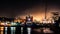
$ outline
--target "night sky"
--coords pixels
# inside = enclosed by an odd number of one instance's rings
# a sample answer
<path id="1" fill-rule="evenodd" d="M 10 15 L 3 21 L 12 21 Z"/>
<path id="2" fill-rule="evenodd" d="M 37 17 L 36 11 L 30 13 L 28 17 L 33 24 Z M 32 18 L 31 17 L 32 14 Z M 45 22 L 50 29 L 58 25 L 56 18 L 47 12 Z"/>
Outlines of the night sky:
<path id="1" fill-rule="evenodd" d="M 48 12 L 55 11 L 60 11 L 60 4 L 59 0 L 39 0 L 40 1 L 34 0 L 35 1 L 31 0 L 27 0 L 29 1 L 25 0 L 20 1 L 22 0 L 18 1 L 0 1 L 0 16 L 15 17 L 20 16 L 24 16 L 30 14 L 34 16 L 35 17 L 40 17 L 38 18 L 43 17 L 44 19 L 44 13 L 45 15 L 44 11 L 45 13 L 45 2 L 47 1 L 47 14 L 48 14 L 50 13 Z M 47 16 L 48 16 L 49 15 L 47 15 Z"/>

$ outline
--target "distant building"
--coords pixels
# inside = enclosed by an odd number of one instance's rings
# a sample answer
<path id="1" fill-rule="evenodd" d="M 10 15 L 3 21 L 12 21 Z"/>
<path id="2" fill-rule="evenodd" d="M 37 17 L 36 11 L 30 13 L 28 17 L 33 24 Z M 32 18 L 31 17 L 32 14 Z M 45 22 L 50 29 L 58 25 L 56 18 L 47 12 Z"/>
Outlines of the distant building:
<path id="1" fill-rule="evenodd" d="M 26 15 L 26 22 L 25 20 L 26 25 L 31 26 L 31 25 L 33 21 L 33 16 L 28 15 L 27 17 Z"/>
<path id="2" fill-rule="evenodd" d="M 33 16 L 28 15 L 27 17 L 26 15 L 26 21 L 33 21 Z"/>

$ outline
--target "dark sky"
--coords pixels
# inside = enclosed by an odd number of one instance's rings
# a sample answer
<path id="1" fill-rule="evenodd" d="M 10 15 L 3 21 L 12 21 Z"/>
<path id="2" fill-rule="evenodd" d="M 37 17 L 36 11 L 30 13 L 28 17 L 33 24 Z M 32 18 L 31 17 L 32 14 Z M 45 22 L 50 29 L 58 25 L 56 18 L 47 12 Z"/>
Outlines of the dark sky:
<path id="1" fill-rule="evenodd" d="M 15 17 L 17 16 L 20 15 L 18 16 L 30 14 L 35 14 L 36 15 L 38 13 L 44 13 L 45 9 L 45 4 L 46 0 L 38 0 L 40 1 L 34 0 L 35 1 L 31 0 L 30 1 L 28 0 L 29 1 L 25 0 L 20 1 L 22 0 L 18 1 L 0 1 L 0 16 Z M 60 8 L 60 6 L 59 8 L 60 4 L 59 0 L 47 0 L 47 6 L 48 10 L 47 8 L 48 12 L 50 10 L 56 10 L 57 11 L 58 10 L 59 12 Z"/>

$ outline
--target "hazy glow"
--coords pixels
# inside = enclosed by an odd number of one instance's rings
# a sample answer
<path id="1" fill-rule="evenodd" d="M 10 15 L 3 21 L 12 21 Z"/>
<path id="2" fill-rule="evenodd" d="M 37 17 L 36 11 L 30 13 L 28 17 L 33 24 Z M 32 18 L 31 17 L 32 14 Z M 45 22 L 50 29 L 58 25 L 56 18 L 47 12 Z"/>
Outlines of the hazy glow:
<path id="1" fill-rule="evenodd" d="M 38 13 L 30 14 L 33 16 L 33 20 L 42 21 L 45 17 L 45 13 L 44 12 L 42 13 Z M 50 19 L 51 15 L 50 11 L 49 13 L 46 14 L 46 18 L 49 19 Z M 19 17 L 25 19 L 27 15 L 23 15 L 21 16 Z"/>

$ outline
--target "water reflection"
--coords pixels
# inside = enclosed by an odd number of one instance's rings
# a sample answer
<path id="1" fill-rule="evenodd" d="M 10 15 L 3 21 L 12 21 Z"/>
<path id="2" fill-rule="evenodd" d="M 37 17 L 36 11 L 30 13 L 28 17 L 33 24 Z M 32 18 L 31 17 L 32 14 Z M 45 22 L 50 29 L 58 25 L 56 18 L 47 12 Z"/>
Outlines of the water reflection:
<path id="1" fill-rule="evenodd" d="M 15 34 L 16 27 L 10 27 L 11 29 L 11 34 Z"/>
<path id="2" fill-rule="evenodd" d="M 36 33 L 55 33 L 52 30 L 50 30 L 50 28 L 45 28 L 45 27 L 44 28 L 34 28 L 34 29 L 31 29 L 30 27 L 27 28 L 27 34 L 33 34 L 32 32 L 34 32 L 34 34 L 36 34 Z M 8 27 L 0 27 L 2 29 L 0 30 L 1 34 L 8 34 Z M 10 34 L 17 34 L 15 33 L 16 32 L 16 27 L 10 27 L 9 33 L 11 31 L 11 33 Z M 21 27 L 21 31 L 18 30 L 19 31 L 19 34 L 20 34 L 20 32 L 21 32 L 21 34 L 23 34 L 23 27 Z M 4 30 L 5 30 L 5 33 L 4 33 Z M 4 28 L 6 28 L 4 29 Z"/>
<path id="3" fill-rule="evenodd" d="M 44 33 L 45 34 L 49 33 L 51 33 L 49 34 L 54 33 L 51 29 L 50 31 L 50 28 L 48 28 L 42 27 L 44 28 L 39 28 L 33 29 L 34 33 L 35 34 L 36 33 L 40 34 Z"/>
<path id="4" fill-rule="evenodd" d="M 5 27 L 5 34 L 7 34 L 7 27 Z"/>
<path id="5" fill-rule="evenodd" d="M 1 30 L 1 34 L 3 34 L 4 28 L 5 27 L 0 27 L 1 28 L 0 32 Z"/>
<path id="6" fill-rule="evenodd" d="M 28 34 L 31 34 L 31 28 L 27 28 Z"/>

